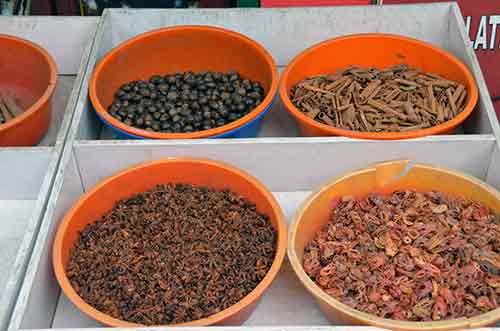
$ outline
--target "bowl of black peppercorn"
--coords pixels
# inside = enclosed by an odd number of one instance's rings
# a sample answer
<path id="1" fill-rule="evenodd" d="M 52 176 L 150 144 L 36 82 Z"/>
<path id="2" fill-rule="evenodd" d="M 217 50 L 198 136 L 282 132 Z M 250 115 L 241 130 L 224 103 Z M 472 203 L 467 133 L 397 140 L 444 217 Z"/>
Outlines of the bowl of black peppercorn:
<path id="1" fill-rule="evenodd" d="M 89 87 L 89 93 L 92 104 L 99 118 L 121 138 L 150 139 L 175 139 L 253 137 L 257 135 L 264 117 L 271 107 L 278 88 L 278 75 L 275 62 L 269 53 L 255 41 L 236 32 L 210 26 L 177 26 L 148 32 L 126 41 L 108 53 L 96 66 Z"/>

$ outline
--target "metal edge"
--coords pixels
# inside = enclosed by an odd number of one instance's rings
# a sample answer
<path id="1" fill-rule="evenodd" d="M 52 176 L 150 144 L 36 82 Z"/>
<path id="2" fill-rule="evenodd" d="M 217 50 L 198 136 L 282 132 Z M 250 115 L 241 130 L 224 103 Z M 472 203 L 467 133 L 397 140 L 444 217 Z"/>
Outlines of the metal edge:
<path id="1" fill-rule="evenodd" d="M 208 145 L 231 144 L 274 144 L 278 143 L 283 144 L 304 144 L 308 143 L 321 144 L 352 144 L 365 143 L 369 144 L 380 143 L 391 143 L 391 141 L 365 140 L 354 139 L 343 137 L 269 137 L 267 138 L 246 138 L 224 139 L 168 140 L 74 140 L 74 146 L 96 146 L 94 147 L 106 146 L 150 147 L 174 146 L 185 145 Z M 472 141 L 496 141 L 496 137 L 491 134 L 483 134 L 479 135 L 438 135 L 415 139 L 409 141 L 428 142 Z"/>
<path id="2" fill-rule="evenodd" d="M 14 305 L 16 301 L 17 295 L 22 283 L 23 276 L 28 264 L 28 259 L 32 251 L 38 228 L 44 212 L 57 165 L 57 151 L 52 147 L 46 147 L 47 152 L 52 154 L 50 162 L 39 191 L 35 206 L 28 221 L 23 238 L 18 250 L 12 267 L 12 271 L 7 281 L 3 292 L 0 298 L 0 329 L 5 329 L 10 320 Z"/>
<path id="3" fill-rule="evenodd" d="M 57 197 L 61 192 L 64 176 L 64 171 L 68 164 L 72 151 L 69 147 L 65 147 L 62 153 L 50 195 L 45 211 L 31 256 L 29 260 L 29 267 L 24 276 L 23 283 L 19 292 L 17 300 L 13 310 L 10 322 L 8 326 L 7 330 L 19 330 L 26 310 L 31 290 L 38 268 L 40 262 L 44 244 L 47 239 L 50 224 L 55 208 Z"/>
<path id="4" fill-rule="evenodd" d="M 85 331 L 101 331 L 105 330 L 128 331 L 135 331 L 139 330 L 144 331 L 160 331 L 158 330 L 167 331 L 349 331 L 353 330 L 358 331 L 379 331 L 383 329 L 367 326 L 284 326 L 280 327 L 274 326 L 270 327 L 260 326 L 220 327 L 213 326 L 211 327 L 157 327 L 153 328 L 153 327 L 137 329 L 129 328 L 86 328 Z M 498 331 L 500 328 L 479 328 L 475 331 Z M 28 329 L 25 331 L 53 331 L 53 329 L 38 329 L 34 330 Z M 59 331 L 75 331 L 75 329 L 63 328 L 65 329 L 56 329 Z"/>
<path id="5" fill-rule="evenodd" d="M 54 155 L 50 162 L 48 171 L 41 188 L 35 210 L 38 214 L 38 219 L 29 222 L 35 227 L 31 233 L 27 233 L 23 239 L 20 250 L 23 249 L 24 256 L 16 258 L 16 263 L 19 259 L 26 260 L 22 263 L 22 267 L 13 275 L 9 279 L 8 284 L 15 283 L 15 290 L 18 294 L 17 298 L 11 300 L 7 303 L 9 312 L 7 318 L 0 325 L 0 329 L 13 329 L 17 330 L 20 326 L 22 314 L 16 320 L 16 312 L 20 303 L 22 304 L 23 297 L 21 293 L 26 286 L 27 270 L 28 265 L 32 265 L 34 252 L 38 244 L 43 226 L 46 222 L 47 214 L 47 210 L 49 203 L 49 198 L 53 197 L 57 176 L 61 172 L 60 168 L 65 148 L 68 143 L 68 138 L 70 126 L 75 113 L 76 103 L 78 99 L 83 81 L 86 66 L 89 60 L 89 56 L 92 49 L 94 38 L 90 38 L 86 46 L 80 62 L 80 68 L 73 85 L 72 91 L 65 108 L 65 114 L 57 136 L 55 146 L 51 147 L 40 147 L 54 150 Z M 9 300 L 3 294 L 0 307 L 3 307 L 3 301 Z M 97 25 L 92 35 L 94 37 L 97 30 Z M 36 217 L 35 213 L 32 217 Z"/>
<path id="6" fill-rule="evenodd" d="M 341 137 L 324 138 L 320 137 L 261 138 L 241 139 L 222 139 L 214 140 L 210 139 L 200 140 L 145 141 L 121 140 L 75 140 L 83 108 L 81 101 L 86 102 L 86 94 L 79 93 L 79 95 L 69 130 L 68 130 L 62 155 L 61 154 L 58 170 L 50 196 L 57 197 L 62 187 L 64 173 L 73 152 L 72 145 L 111 146 L 129 146 L 146 147 L 191 144 L 210 145 L 224 143 L 224 144 L 273 143 L 356 143 L 360 141 Z M 245 329 L 277 331 L 294 330 L 322 331 L 331 330 L 375 330 L 375 328 L 365 327 L 250 327 L 210 328 L 190 328 L 190 331 L 200 331 L 210 329 L 222 331 L 237 331 Z M 15 308 L 8 330 L 18 330 L 20 326 L 27 300 L 26 292 L 32 284 L 37 268 L 30 275 L 26 275 L 19 301 Z M 478 140 L 495 141 L 500 136 L 497 131 L 495 136 L 490 134 L 480 135 L 445 136 L 435 136 L 418 139 L 420 141 L 463 141 Z M 51 203 L 45 213 L 36 246 L 43 245 L 47 234 L 47 224 L 50 220 L 49 214 L 53 214 L 55 205 Z M 92 70 L 88 70 L 91 60 L 96 55 L 97 49 L 92 47 L 86 67 L 82 66 L 85 70 L 81 83 L 81 87 L 87 80 Z M 100 20 L 93 41 L 94 45 L 102 40 L 102 25 L 108 14 L 106 10 Z M 41 250 L 35 250 L 29 263 L 39 264 L 40 257 Z M 473 61 L 478 68 L 477 60 L 472 51 L 468 50 L 469 56 L 474 56 Z M 456 10 L 458 6 L 454 3 L 455 7 L 453 11 L 456 17 Z M 159 328 L 146 328 L 142 330 L 156 330 Z M 103 330 L 101 328 L 87 330 L 92 331 Z M 75 329 L 59 329 L 60 331 L 73 330 Z M 482 84 L 486 87 L 481 73 Z M 466 31 L 461 31 L 462 39 Z M 121 330 L 137 330 L 135 329 L 117 329 Z M 24 303 L 21 297 L 24 292 Z M 497 126 L 496 131 L 500 129 Z M 173 330 L 175 328 L 166 328 Z"/>
<path id="7" fill-rule="evenodd" d="M 214 326 L 210 327 L 152 327 L 136 329 L 132 328 L 86 328 L 85 331 L 99 331 L 106 330 L 129 331 L 135 331 L 139 330 L 144 331 L 160 331 L 158 330 L 167 331 L 348 331 L 352 330 L 361 331 L 379 331 L 382 329 L 366 326 L 292 326 L 281 326 L 283 327 L 275 326 L 270 327 L 260 326 L 242 326 L 238 327 L 234 326 L 230 327 L 221 327 Z M 67 328 L 63 329 L 56 329 L 59 331 L 75 331 L 75 329 L 70 329 Z M 38 331 L 53 331 L 53 329 L 35 329 Z M 493 329 L 477 329 L 477 331 L 482 331 L 491 330 Z M 35 331 L 28 329 L 25 331 Z"/>
<path id="8" fill-rule="evenodd" d="M 451 13 L 456 21 L 461 39 L 466 47 L 467 56 L 470 58 L 472 70 L 475 77 L 479 92 L 479 97 L 484 100 L 485 111 L 486 111 L 490 124 L 497 140 L 500 140 L 500 125 L 495 112 L 490 94 L 484 78 L 482 70 L 474 50 L 469 44 L 470 39 L 466 31 L 465 26 L 459 5 L 456 2 L 452 2 L 450 8 Z"/>
<path id="9" fill-rule="evenodd" d="M 88 85 L 95 65 L 97 61 L 97 54 L 99 50 L 99 46 L 103 38 L 104 29 L 103 28 L 105 22 L 109 16 L 109 10 L 105 9 L 99 20 L 94 34 L 94 38 L 92 38 L 90 50 L 88 56 L 87 64 L 81 66 L 81 71 L 83 72 L 82 81 L 78 95 L 73 116 L 70 125 L 69 131 L 65 139 L 70 143 L 73 143 L 79 132 L 79 126 L 88 96 Z"/>
<path id="10" fill-rule="evenodd" d="M 138 12 L 146 14 L 151 14 L 164 11 L 175 12 L 175 9 L 140 9 L 114 8 L 112 9 L 105 9 L 98 25 L 94 41 L 94 46 L 90 55 L 90 59 L 85 70 L 85 74 L 74 118 L 72 122 L 68 139 L 77 144 L 82 144 L 88 142 L 98 145 L 102 142 L 112 142 L 116 145 L 133 145 L 146 146 L 160 144 L 156 141 L 152 140 L 121 140 L 77 139 L 80 124 L 87 99 L 87 94 L 88 86 L 93 69 L 97 61 L 97 54 L 103 38 L 104 31 L 103 27 L 106 21 L 110 19 L 112 15 L 116 14 L 121 15 L 131 15 Z M 479 87 L 480 98 L 484 99 L 489 122 L 494 132 L 496 139 L 500 140 L 500 126 L 498 123 L 491 99 L 485 96 L 485 91 L 488 91 L 475 52 L 467 46 L 468 37 L 465 30 L 465 25 L 459 23 L 462 18 L 458 4 L 455 2 L 431 3 L 427 4 L 400 4 L 382 5 L 384 1 L 380 0 L 379 6 L 364 6 L 377 9 L 381 9 L 385 6 L 428 6 L 448 8 L 451 12 L 448 16 L 448 20 L 454 19 L 458 22 L 460 37 L 467 50 L 466 56 L 470 58 L 473 67 L 471 68 L 478 83 Z M 288 143 L 288 139 L 296 139 L 299 143 L 300 139 L 312 139 L 304 137 L 260 137 L 250 139 L 256 139 L 262 142 L 278 142 Z M 274 10 L 278 11 L 289 10 L 301 10 L 301 8 L 265 8 L 265 10 Z M 476 136 L 483 136 L 484 134 L 477 135 L 458 135 L 453 137 L 463 137 L 466 139 Z M 338 138 L 317 137 L 318 142 L 330 139 L 342 139 Z M 218 143 L 227 143 L 230 139 L 225 140 L 217 139 Z M 183 140 L 171 140 L 182 144 Z M 242 8 L 234 8 L 229 10 L 238 11 Z M 250 9 L 256 11 L 264 9 Z M 363 6 L 350 6 L 354 8 Z M 200 9 L 203 10 L 211 10 L 209 9 Z"/>
<path id="11" fill-rule="evenodd" d="M 75 107 L 80 93 L 83 80 L 85 73 L 87 63 L 88 63 L 90 54 L 93 47 L 94 37 L 87 41 L 87 45 L 85 47 L 85 51 L 82 55 L 78 72 L 75 80 L 73 84 L 73 88 L 65 110 L 65 115 L 61 124 L 61 127 L 58 134 L 56 138 L 56 147 L 61 149 L 61 152 L 65 144 L 69 133 L 70 125 L 72 121 L 75 114 Z M 91 36 L 95 36 L 97 29 L 98 25 L 95 25 L 93 33 L 92 31 Z"/>
<path id="12" fill-rule="evenodd" d="M 497 140 L 496 144 L 494 144 L 492 152 L 491 157 L 490 163 L 485 175 L 486 182 L 494 186 L 496 185 L 494 184 L 500 185 L 500 141 Z"/>

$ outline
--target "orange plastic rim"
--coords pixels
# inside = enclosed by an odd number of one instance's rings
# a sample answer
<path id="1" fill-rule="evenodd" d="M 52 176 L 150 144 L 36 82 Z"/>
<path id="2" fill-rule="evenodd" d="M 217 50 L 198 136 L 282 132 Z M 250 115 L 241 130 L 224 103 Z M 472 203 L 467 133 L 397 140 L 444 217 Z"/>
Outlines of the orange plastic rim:
<path id="1" fill-rule="evenodd" d="M 336 320 L 340 319 L 354 325 L 369 325 L 394 330 L 434 331 L 443 330 L 461 330 L 469 328 L 476 328 L 494 324 L 500 320 L 500 308 L 491 311 L 471 318 L 461 318 L 438 321 L 421 322 L 401 321 L 383 318 L 357 310 L 345 304 L 326 293 L 308 277 L 302 266 L 304 248 L 329 219 L 333 199 L 343 196 L 361 197 L 373 192 L 389 193 L 395 190 L 408 189 L 419 191 L 426 191 L 435 190 L 461 197 L 481 202 L 496 212 L 500 212 L 500 192 L 487 184 L 473 177 L 451 170 L 420 164 L 412 164 L 408 159 L 377 164 L 371 167 L 346 174 L 324 185 L 309 196 L 296 213 L 289 231 L 289 239 L 287 254 L 292 268 L 302 284 L 318 303 L 325 316 L 330 320 Z"/>
<path id="2" fill-rule="evenodd" d="M 90 99 L 97 113 L 112 126 L 127 133 L 145 138 L 156 139 L 181 139 L 204 138 L 221 135 L 249 123 L 270 106 L 277 92 L 279 79 L 276 63 L 270 54 L 257 42 L 239 33 L 221 28 L 205 26 L 177 26 L 152 31 L 139 35 L 121 44 L 106 55 L 95 68 L 89 87 Z M 205 39 L 204 34 L 215 35 L 226 44 L 232 45 L 233 50 L 245 48 L 254 53 L 245 55 L 233 55 L 229 49 L 227 56 L 238 56 L 238 63 L 247 56 L 256 56 L 260 62 L 265 63 L 263 67 L 259 68 L 253 65 L 247 65 L 243 68 L 231 67 L 221 55 L 217 54 L 207 59 L 205 69 L 192 71 L 214 70 L 223 71 L 231 70 L 252 72 L 253 76 L 259 76 L 268 75 L 267 81 L 260 81 L 266 88 L 267 93 L 261 104 L 244 117 L 220 127 L 191 133 L 166 133 L 152 132 L 128 126 L 114 118 L 108 113 L 102 99 L 103 89 L 111 88 L 103 83 L 104 76 L 103 72 L 111 65 L 123 59 L 130 61 L 128 54 L 133 47 L 140 43 L 146 43 L 150 40 L 161 38 L 163 43 L 168 44 L 170 38 L 182 36 L 191 43 L 200 45 L 192 46 L 203 50 Z M 168 72 L 187 71 L 194 67 L 200 67 L 200 63 L 203 63 L 203 55 L 190 54 L 182 59 L 175 60 L 182 69 L 172 69 Z M 163 76 L 166 72 L 150 70 L 152 66 L 162 66 L 147 54 L 143 54 L 147 59 L 142 61 L 153 61 L 153 65 L 148 65 L 149 75 L 159 74 Z M 129 81 L 113 82 L 113 89 Z M 137 71 L 138 63 L 131 67 Z M 140 77 L 145 80 L 150 77 Z M 134 79 L 140 79 L 137 75 Z M 255 80 L 254 77 L 249 78 Z"/>
<path id="3" fill-rule="evenodd" d="M 453 55 L 433 45 L 412 38 L 396 35 L 374 33 L 376 34 L 357 34 L 335 38 L 317 44 L 299 54 L 287 67 L 283 73 L 280 83 L 280 96 L 286 109 L 296 120 L 303 133 L 313 136 L 342 136 L 361 139 L 384 140 L 409 139 L 433 135 L 450 133 L 466 119 L 473 111 L 478 99 L 478 90 L 473 76 L 466 66 Z M 337 128 L 313 120 L 296 108 L 290 100 L 289 93 L 294 85 L 305 78 L 317 75 L 332 73 L 339 69 L 344 69 L 351 65 L 382 68 L 402 63 L 430 72 L 439 74 L 445 78 L 459 81 L 464 84 L 468 92 L 468 97 L 465 109 L 456 117 L 446 122 L 436 126 L 424 129 L 405 132 L 383 132 L 379 133 L 354 131 Z"/>
<path id="4" fill-rule="evenodd" d="M 45 132 L 50 123 L 50 115 L 44 116 L 37 113 L 46 112 L 50 112 L 50 101 L 54 93 L 57 81 L 57 68 L 55 62 L 46 50 L 34 43 L 24 39 L 3 34 L 0 34 L 0 45 L 3 43 L 9 43 L 11 47 L 22 48 L 26 48 L 43 58 L 43 65 L 47 66 L 48 74 L 48 83 L 42 95 L 21 114 L 3 124 L 0 124 L 0 145 L 4 144 L 3 140 L 4 135 L 10 135 L 5 145 L 16 146 L 32 145 L 37 143 L 39 139 Z M 8 66 L 22 73 L 29 69 L 22 65 L 10 62 Z M 40 115 L 38 119 L 32 121 L 28 121 L 36 116 L 34 115 Z M 38 120 L 48 121 L 41 124 Z M 15 134 L 15 139 L 11 137 Z M 28 60 L 24 57 L 23 61 Z M 7 76 L 5 80 L 10 79 Z"/>
<path id="5" fill-rule="evenodd" d="M 278 203 L 271 193 L 256 179 L 244 172 L 232 166 L 222 163 L 205 159 L 179 158 L 171 158 L 141 164 L 118 173 L 104 180 L 83 196 L 79 200 L 63 219 L 57 231 L 53 246 L 53 266 L 57 280 L 65 294 L 78 309 L 90 317 L 106 325 L 116 327 L 141 327 L 142 325 L 117 319 L 99 311 L 84 301 L 75 291 L 66 275 L 65 267 L 69 259 L 70 250 L 78 238 L 81 230 L 88 224 L 92 223 L 100 217 L 103 209 L 109 210 L 117 200 L 129 197 L 131 192 L 140 192 L 153 187 L 144 188 L 151 183 L 159 184 L 158 173 L 164 178 L 173 178 L 171 182 L 185 183 L 230 189 L 243 196 L 252 195 L 259 211 L 267 213 L 278 234 L 276 255 L 269 271 L 257 287 L 240 301 L 232 306 L 218 313 L 205 318 L 185 323 L 172 324 L 168 326 L 205 326 L 223 323 L 228 320 L 241 321 L 245 319 L 241 315 L 247 315 L 255 306 L 261 296 L 277 275 L 285 256 L 287 241 L 287 232 L 282 211 Z M 183 172 L 185 168 L 196 171 Z"/>

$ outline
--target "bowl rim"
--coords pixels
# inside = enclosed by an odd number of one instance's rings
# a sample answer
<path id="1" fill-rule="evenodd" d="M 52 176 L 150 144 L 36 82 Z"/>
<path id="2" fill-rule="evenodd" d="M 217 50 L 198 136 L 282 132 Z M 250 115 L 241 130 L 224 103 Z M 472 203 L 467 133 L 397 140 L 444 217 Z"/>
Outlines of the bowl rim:
<path id="1" fill-rule="evenodd" d="M 268 51 L 256 41 L 238 32 L 219 27 L 203 25 L 180 25 L 152 30 L 138 35 L 120 44 L 114 48 L 103 57 L 96 66 L 91 77 L 89 87 L 89 93 L 91 102 L 94 109 L 98 114 L 107 124 L 119 129 L 129 134 L 144 138 L 155 139 L 181 139 L 206 138 L 223 134 L 236 129 L 253 120 L 261 113 L 270 107 L 277 93 L 279 82 L 278 70 L 276 62 Z M 180 32 L 181 31 L 206 32 L 219 33 L 238 40 L 251 46 L 261 55 L 271 70 L 271 83 L 266 96 L 259 105 L 246 115 L 239 119 L 223 126 L 206 130 L 189 133 L 171 133 L 151 132 L 126 125 L 111 116 L 101 102 L 97 94 L 97 80 L 100 73 L 109 61 L 118 53 L 135 43 L 152 36 L 164 34 Z"/>
<path id="2" fill-rule="evenodd" d="M 305 124 L 317 130 L 325 131 L 325 135 L 343 136 L 346 137 L 362 139 L 383 140 L 410 139 L 443 133 L 452 130 L 463 122 L 472 113 L 478 101 L 478 88 L 473 75 L 464 63 L 452 54 L 444 50 L 429 43 L 413 38 L 401 35 L 382 33 L 360 33 L 341 36 L 325 40 L 306 49 L 297 55 L 289 64 L 283 72 L 281 76 L 279 90 L 280 97 L 284 104 L 285 108 L 298 122 L 298 124 Z M 323 124 L 312 119 L 303 113 L 291 102 L 286 82 L 290 72 L 299 61 L 313 52 L 329 46 L 330 44 L 353 39 L 367 39 L 392 39 L 415 44 L 422 47 L 429 48 L 433 50 L 442 56 L 451 60 L 465 75 L 467 83 L 471 88 L 467 89 L 468 93 L 466 105 L 464 110 L 452 119 L 438 125 L 423 129 L 404 132 L 366 132 L 347 130 Z"/>
<path id="3" fill-rule="evenodd" d="M 488 325 L 500 320 L 500 308 L 495 309 L 483 314 L 469 318 L 464 317 L 448 320 L 424 322 L 402 321 L 384 318 L 355 309 L 330 296 L 311 280 L 302 267 L 302 262 L 298 257 L 296 250 L 294 248 L 297 236 L 298 227 L 301 222 L 303 215 L 317 197 L 329 190 L 338 183 L 348 178 L 376 170 L 377 167 L 389 166 L 398 163 L 407 164 L 411 161 L 405 160 L 397 160 L 378 163 L 374 165 L 339 176 L 325 183 L 311 193 L 301 205 L 294 215 L 291 223 L 289 227 L 289 239 L 287 249 L 287 256 L 294 272 L 308 292 L 318 301 L 320 301 L 336 311 L 347 316 L 352 319 L 365 324 L 388 329 L 421 331 L 426 330 L 442 330 L 476 328 Z M 488 184 L 472 176 L 447 168 L 428 165 L 421 163 L 412 163 L 412 167 L 432 170 L 437 171 L 458 177 L 468 181 L 495 196 L 500 200 L 500 192 Z"/>
<path id="4" fill-rule="evenodd" d="M 285 224 L 283 211 L 276 199 L 264 185 L 254 177 L 244 171 L 225 163 L 204 158 L 170 157 L 141 163 L 118 172 L 100 182 L 82 196 L 78 200 L 67 213 L 59 224 L 53 244 L 52 253 L 52 259 L 53 269 L 57 280 L 64 293 L 79 310 L 88 316 L 107 326 L 129 328 L 146 326 L 114 318 L 96 309 L 84 301 L 73 288 L 66 274 L 62 259 L 62 247 L 64 237 L 73 216 L 77 211 L 84 206 L 88 199 L 104 186 L 117 179 L 139 170 L 162 164 L 187 163 L 211 166 L 227 170 L 245 179 L 258 189 L 270 204 L 277 222 L 277 239 L 276 254 L 272 264 L 266 275 L 255 288 L 242 299 L 233 305 L 217 313 L 204 318 L 183 323 L 164 325 L 169 327 L 202 326 L 212 325 L 232 317 L 253 304 L 258 300 L 270 285 L 277 275 L 285 258 L 288 232 Z"/>
<path id="5" fill-rule="evenodd" d="M 49 102 L 55 90 L 57 83 L 57 67 L 55 62 L 51 55 L 43 48 L 39 45 L 31 41 L 15 36 L 0 33 L 0 40 L 9 40 L 28 47 L 36 51 L 41 54 L 49 68 L 50 73 L 49 82 L 47 87 L 41 96 L 37 99 L 35 103 L 26 109 L 19 115 L 8 121 L 3 124 L 0 124 L 0 132 L 9 130 L 11 128 L 18 125 L 35 113 L 42 110 L 42 106 L 46 103 Z"/>

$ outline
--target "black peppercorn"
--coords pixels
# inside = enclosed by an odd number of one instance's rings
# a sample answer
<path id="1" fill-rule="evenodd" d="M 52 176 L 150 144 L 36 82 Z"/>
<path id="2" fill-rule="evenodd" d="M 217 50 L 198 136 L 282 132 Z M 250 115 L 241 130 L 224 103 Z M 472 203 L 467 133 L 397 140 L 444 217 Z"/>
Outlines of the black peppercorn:
<path id="1" fill-rule="evenodd" d="M 247 94 L 245 88 L 240 87 L 236 92 L 241 96 L 245 96 Z"/>
<path id="2" fill-rule="evenodd" d="M 219 109 L 219 113 L 221 117 L 226 118 L 229 114 L 229 112 L 226 107 L 222 107 Z"/>
<path id="3" fill-rule="evenodd" d="M 178 93 L 174 91 L 172 91 L 167 93 L 167 99 L 170 101 L 175 101 L 178 97 Z"/>
<path id="4" fill-rule="evenodd" d="M 138 80 L 122 85 L 115 93 L 113 103 L 107 108 L 110 115 L 127 125 L 158 132 L 192 132 L 200 130 L 207 130 L 225 125 L 246 115 L 262 102 L 264 90 L 260 84 L 241 76 L 236 71 L 225 73 L 208 71 L 199 73 L 187 72 L 179 73 L 162 76 L 154 75 L 148 81 Z"/>
<path id="5" fill-rule="evenodd" d="M 177 115 L 178 111 L 174 108 L 171 108 L 168 113 L 172 118 L 174 116 Z"/>
<path id="6" fill-rule="evenodd" d="M 229 79 L 230 82 L 233 82 L 239 79 L 239 77 L 238 73 L 234 72 L 229 72 L 228 75 L 230 76 Z"/>
<path id="7" fill-rule="evenodd" d="M 231 122 L 237 120 L 238 118 L 237 114 L 235 113 L 230 113 L 228 116 L 228 120 Z"/>
<path id="8" fill-rule="evenodd" d="M 135 122 L 135 123 L 138 127 L 142 127 L 144 124 L 144 119 L 142 118 L 137 118 Z"/>
<path id="9" fill-rule="evenodd" d="M 206 96 L 202 96 L 199 100 L 198 102 L 202 105 L 206 105 L 208 102 L 208 98 Z"/>
<path id="10" fill-rule="evenodd" d="M 159 84 L 163 82 L 163 78 L 162 77 L 158 75 L 155 75 L 151 77 L 150 82 L 154 84 Z"/>
<path id="11" fill-rule="evenodd" d="M 172 129 L 174 133 L 175 132 L 177 133 L 181 131 L 181 127 L 179 123 L 175 123 L 172 125 Z"/>

